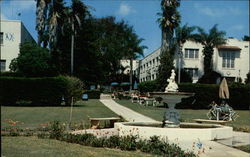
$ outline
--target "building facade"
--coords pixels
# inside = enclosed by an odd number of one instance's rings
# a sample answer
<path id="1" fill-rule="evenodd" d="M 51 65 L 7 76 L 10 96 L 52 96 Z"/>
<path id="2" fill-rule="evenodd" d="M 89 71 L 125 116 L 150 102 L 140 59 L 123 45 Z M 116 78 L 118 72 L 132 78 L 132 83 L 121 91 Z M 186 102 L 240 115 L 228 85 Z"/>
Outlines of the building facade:
<path id="1" fill-rule="evenodd" d="M 9 66 L 11 62 L 11 60 L 17 57 L 20 51 L 20 44 L 26 42 L 35 42 L 35 41 L 23 24 L 21 21 L 13 20 L 1 20 L 0 23 L 0 54 L 1 72 L 4 71 L 9 71 Z"/>
<path id="2" fill-rule="evenodd" d="M 226 44 L 218 47 L 214 48 L 214 52 L 212 60 L 213 64 L 213 70 L 219 73 L 224 77 L 233 81 L 239 81 L 240 79 L 244 82 L 246 78 L 247 72 L 248 74 L 250 68 L 249 41 L 242 41 L 232 38 L 228 38 Z M 181 56 L 176 52 L 174 57 L 174 66 L 178 69 L 180 63 L 181 69 L 184 69 L 192 77 L 193 83 L 197 82 L 200 77 L 204 74 L 203 65 L 203 59 L 204 57 L 202 52 L 203 48 L 201 44 L 190 41 L 187 41 L 183 46 L 182 50 L 183 54 Z M 155 51 L 140 61 L 139 72 L 140 70 L 139 81 L 142 82 L 150 80 L 155 80 L 157 77 L 158 67 L 160 64 L 160 48 Z"/>

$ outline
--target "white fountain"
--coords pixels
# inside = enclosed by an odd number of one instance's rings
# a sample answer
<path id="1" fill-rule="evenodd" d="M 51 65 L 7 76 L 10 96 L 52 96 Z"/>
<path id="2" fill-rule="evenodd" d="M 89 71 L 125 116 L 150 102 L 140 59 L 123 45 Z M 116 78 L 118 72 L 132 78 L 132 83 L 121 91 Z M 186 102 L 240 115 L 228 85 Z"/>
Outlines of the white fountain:
<path id="1" fill-rule="evenodd" d="M 163 122 L 163 126 L 166 127 L 179 127 L 180 122 L 179 119 L 180 118 L 179 114 L 175 108 L 175 105 L 180 102 L 182 98 L 186 98 L 189 97 L 194 96 L 194 93 L 180 92 L 178 92 L 178 86 L 175 81 L 175 77 L 176 75 L 174 70 L 172 68 L 171 73 L 171 75 L 169 79 L 167 79 L 168 84 L 166 88 L 165 87 L 165 92 L 149 92 L 150 96 L 155 97 L 161 97 L 163 100 L 163 102 L 168 104 L 168 108 L 165 113 L 164 115 Z"/>
<path id="2" fill-rule="evenodd" d="M 175 73 L 172 69 L 170 78 L 167 80 L 169 83 L 166 88 L 164 92 L 149 92 L 150 96 L 155 97 L 161 97 L 166 104 L 167 102 L 168 108 L 165 113 L 163 118 L 163 122 L 131 122 L 115 123 L 115 127 L 118 131 L 119 136 L 136 135 L 140 138 L 144 139 L 148 139 L 152 136 L 159 136 L 164 139 L 173 140 L 179 139 L 181 141 L 193 141 L 198 139 L 201 140 L 207 140 L 205 141 L 232 138 L 232 127 L 223 126 L 223 125 L 210 124 L 188 123 L 181 123 L 179 120 L 180 117 L 179 114 L 175 108 L 175 105 L 180 102 L 182 98 L 187 98 L 195 95 L 193 93 L 181 92 L 178 91 L 178 86 L 175 81 Z"/>

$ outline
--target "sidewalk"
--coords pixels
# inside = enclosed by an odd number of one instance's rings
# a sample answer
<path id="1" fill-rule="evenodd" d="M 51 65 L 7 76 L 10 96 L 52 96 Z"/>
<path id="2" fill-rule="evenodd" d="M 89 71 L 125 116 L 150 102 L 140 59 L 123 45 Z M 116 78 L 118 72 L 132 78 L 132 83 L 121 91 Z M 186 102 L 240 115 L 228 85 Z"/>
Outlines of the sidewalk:
<path id="1" fill-rule="evenodd" d="M 120 105 L 111 99 L 100 99 L 100 100 L 104 105 L 117 114 L 120 115 L 126 120 L 130 122 L 158 122 L 148 117 L 138 113 L 128 108 L 121 105 Z"/>
<path id="2" fill-rule="evenodd" d="M 193 141 L 184 141 L 180 142 L 179 140 L 179 146 L 183 149 L 189 151 L 193 151 L 198 154 L 198 150 L 202 153 L 198 156 L 205 157 L 250 157 L 250 154 L 234 148 L 218 143 L 214 141 L 201 141 L 202 145 L 202 149 L 198 149 L 193 147 Z M 148 117 L 134 111 L 117 103 L 113 100 L 112 100 L 110 96 L 106 95 L 101 95 L 101 99 L 100 100 L 104 105 L 117 114 L 120 115 L 128 121 L 131 122 L 158 122 Z M 237 139 L 238 142 L 242 144 L 249 144 L 250 142 L 250 134 L 248 133 L 234 132 L 233 135 L 233 139 Z M 226 141 L 225 144 L 229 144 L 230 146 L 230 142 L 234 143 L 234 141 Z M 204 152 L 202 152 L 202 151 L 204 147 Z"/>

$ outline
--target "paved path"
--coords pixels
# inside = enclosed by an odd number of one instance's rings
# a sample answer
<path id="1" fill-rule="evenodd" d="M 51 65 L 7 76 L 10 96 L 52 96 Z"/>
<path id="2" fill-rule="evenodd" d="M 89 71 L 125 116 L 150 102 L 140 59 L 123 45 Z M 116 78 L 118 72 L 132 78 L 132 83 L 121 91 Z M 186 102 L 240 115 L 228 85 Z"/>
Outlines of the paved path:
<path id="1" fill-rule="evenodd" d="M 203 146 L 202 149 L 197 149 L 196 145 L 194 149 L 193 144 L 194 146 L 193 141 L 181 141 L 183 142 L 178 142 L 179 146 L 183 149 L 185 150 L 192 151 L 197 154 L 198 152 L 202 152 L 198 155 L 204 157 L 250 157 L 250 154 L 231 147 L 229 147 L 223 144 L 218 143 L 214 141 L 201 141 Z M 111 98 L 109 95 L 101 95 L 101 97 L 100 101 L 106 106 L 114 112 L 119 115 L 120 115 L 128 121 L 133 122 L 133 121 L 138 122 L 156 122 L 156 121 L 150 118 L 140 114 L 132 110 L 117 103 L 113 100 Z M 249 144 L 250 142 L 250 134 L 248 133 L 234 132 L 233 135 L 233 139 L 237 139 L 239 143 Z M 230 146 L 230 142 L 234 143 L 234 141 L 226 141 L 225 144 L 229 144 Z M 202 153 L 204 147 L 204 154 L 203 151 Z"/>
<path id="2" fill-rule="evenodd" d="M 126 120 L 130 122 L 156 122 L 155 120 L 141 114 L 132 110 L 117 103 L 113 100 L 111 99 L 106 95 L 101 95 L 101 99 L 100 100 L 104 105 L 117 114 L 120 115 Z"/>

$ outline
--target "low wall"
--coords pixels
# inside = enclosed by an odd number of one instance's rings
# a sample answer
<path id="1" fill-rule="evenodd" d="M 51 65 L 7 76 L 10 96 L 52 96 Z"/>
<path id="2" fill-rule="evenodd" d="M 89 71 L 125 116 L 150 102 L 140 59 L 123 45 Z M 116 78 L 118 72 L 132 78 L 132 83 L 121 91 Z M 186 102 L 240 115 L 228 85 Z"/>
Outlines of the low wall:
<path id="1" fill-rule="evenodd" d="M 215 125 L 219 127 L 215 127 L 215 128 L 161 128 L 161 127 L 151 127 L 147 125 L 152 125 L 153 126 L 159 125 L 159 123 L 142 123 L 134 122 L 115 123 L 115 129 L 117 129 L 118 130 L 118 134 L 119 136 L 138 135 L 139 138 L 141 138 L 141 139 L 149 139 L 152 136 L 160 136 L 163 139 L 172 141 L 174 140 L 179 140 L 179 141 L 193 141 L 199 139 L 204 141 L 218 140 L 218 139 L 227 139 L 227 138 L 232 138 L 233 135 L 233 130 L 232 127 L 228 127 L 228 126 Z M 135 126 L 136 124 L 142 124 L 141 126 Z M 186 124 L 197 124 L 197 123 L 186 123 Z M 144 125 L 143 127 L 143 124 L 146 124 L 147 126 Z"/>

